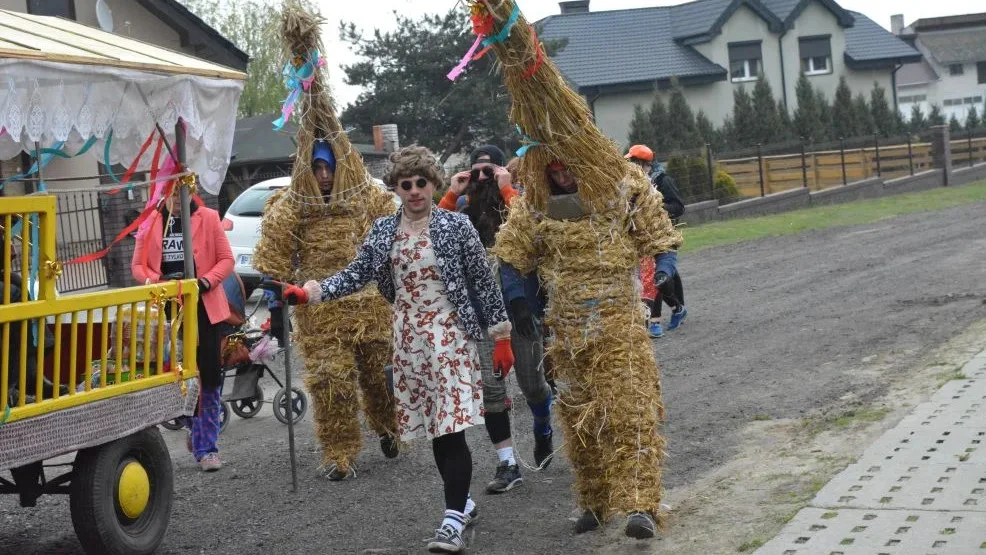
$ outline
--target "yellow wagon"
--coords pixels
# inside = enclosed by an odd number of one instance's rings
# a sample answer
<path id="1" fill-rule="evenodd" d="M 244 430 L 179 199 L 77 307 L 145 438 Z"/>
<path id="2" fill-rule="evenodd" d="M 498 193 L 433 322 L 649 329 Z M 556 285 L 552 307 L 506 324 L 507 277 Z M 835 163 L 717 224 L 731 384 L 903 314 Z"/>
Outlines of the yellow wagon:
<path id="1" fill-rule="evenodd" d="M 73 526 L 85 551 L 91 554 L 144 554 L 153 552 L 163 539 L 171 515 L 173 472 L 169 452 L 156 425 L 194 412 L 199 397 L 195 355 L 198 290 L 194 280 L 58 296 L 55 285 L 64 263 L 56 258 L 56 198 L 49 194 L 0 197 L 0 234 L 3 240 L 0 276 L 0 493 L 18 495 L 22 506 L 32 506 L 42 494 L 69 494 Z M 217 193 L 228 165 L 243 74 L 188 56 L 56 18 L 40 17 L 0 10 L 0 71 L 7 81 L 1 89 L 0 155 L 37 154 L 36 169 L 24 179 L 39 179 L 46 163 L 41 151 L 53 151 L 61 157 L 93 156 L 108 167 L 132 162 L 145 138 L 159 137 L 175 160 L 182 184 L 183 217 L 188 218 L 188 199 L 196 182 L 207 191 Z M 69 460 L 66 472 L 51 476 L 42 462 L 52 459 Z M 185 226 L 185 245 L 191 247 L 190 226 Z"/>

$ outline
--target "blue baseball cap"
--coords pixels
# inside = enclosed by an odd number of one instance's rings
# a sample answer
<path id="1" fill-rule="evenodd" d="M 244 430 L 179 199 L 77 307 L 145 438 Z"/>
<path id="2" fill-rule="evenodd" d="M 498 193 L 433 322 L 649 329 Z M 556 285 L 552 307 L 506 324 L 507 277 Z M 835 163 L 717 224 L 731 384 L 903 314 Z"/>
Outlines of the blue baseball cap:
<path id="1" fill-rule="evenodd" d="M 321 160 L 327 163 L 331 170 L 334 172 L 336 168 L 336 160 L 330 144 L 328 141 L 322 140 L 317 140 L 314 144 L 312 158 L 313 163 L 317 160 Z"/>

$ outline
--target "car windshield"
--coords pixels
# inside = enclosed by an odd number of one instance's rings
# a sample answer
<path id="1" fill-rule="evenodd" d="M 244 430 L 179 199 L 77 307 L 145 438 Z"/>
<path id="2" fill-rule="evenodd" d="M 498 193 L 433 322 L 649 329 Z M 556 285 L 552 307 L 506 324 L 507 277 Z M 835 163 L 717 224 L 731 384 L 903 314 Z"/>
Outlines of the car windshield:
<path id="1" fill-rule="evenodd" d="M 258 217 L 262 216 L 265 204 L 267 200 L 278 188 L 259 188 L 255 189 L 249 189 L 240 194 L 228 208 L 227 214 L 234 216 L 245 217 Z"/>

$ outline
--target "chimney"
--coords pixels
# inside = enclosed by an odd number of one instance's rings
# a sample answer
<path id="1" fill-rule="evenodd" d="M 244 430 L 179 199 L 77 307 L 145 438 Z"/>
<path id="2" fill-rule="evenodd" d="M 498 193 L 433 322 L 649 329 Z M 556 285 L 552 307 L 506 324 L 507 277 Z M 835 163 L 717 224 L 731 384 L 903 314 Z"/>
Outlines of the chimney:
<path id="1" fill-rule="evenodd" d="M 378 151 L 390 153 L 399 149 L 399 145 L 398 128 L 396 124 L 385 124 L 383 125 L 377 125 L 373 126 L 373 132 L 374 148 Z"/>
<path id="2" fill-rule="evenodd" d="M 895 35 L 900 35 L 904 28 L 904 18 L 903 14 L 896 14 L 891 16 L 891 32 Z"/>
<path id="3" fill-rule="evenodd" d="M 572 0 L 570 1 L 565 1 L 559 2 L 560 9 L 562 15 L 568 14 L 585 13 L 589 13 L 590 0 Z"/>

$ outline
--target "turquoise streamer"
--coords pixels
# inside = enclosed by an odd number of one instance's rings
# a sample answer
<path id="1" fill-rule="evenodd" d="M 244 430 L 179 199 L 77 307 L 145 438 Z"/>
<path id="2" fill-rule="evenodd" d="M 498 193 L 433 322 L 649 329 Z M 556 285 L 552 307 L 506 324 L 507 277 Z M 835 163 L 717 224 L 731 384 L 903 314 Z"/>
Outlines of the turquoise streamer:
<path id="1" fill-rule="evenodd" d="M 483 40 L 483 46 L 486 47 L 506 41 L 519 18 L 520 14 L 519 6 L 515 3 L 514 7 L 509 17 L 501 29 L 499 33 Z"/>
<path id="2" fill-rule="evenodd" d="M 80 151 L 74 155 L 70 155 L 63 151 L 64 141 L 60 141 L 53 144 L 52 147 L 41 149 L 40 169 L 43 169 L 56 156 L 67 159 L 84 154 L 96 143 L 96 136 L 91 136 L 85 143 Z M 27 178 L 33 175 L 39 171 L 39 164 L 36 159 L 35 161 L 27 172 L 9 177 L 0 184 L 1 191 L 7 183 Z"/>
<path id="3" fill-rule="evenodd" d="M 521 140 L 524 145 L 516 151 L 516 156 L 523 157 L 527 152 L 530 148 L 543 145 L 543 143 L 536 141 L 532 139 L 522 131 L 518 124 L 516 127 L 518 134 L 520 134 L 522 138 Z"/>

